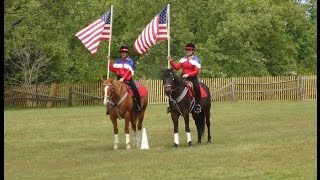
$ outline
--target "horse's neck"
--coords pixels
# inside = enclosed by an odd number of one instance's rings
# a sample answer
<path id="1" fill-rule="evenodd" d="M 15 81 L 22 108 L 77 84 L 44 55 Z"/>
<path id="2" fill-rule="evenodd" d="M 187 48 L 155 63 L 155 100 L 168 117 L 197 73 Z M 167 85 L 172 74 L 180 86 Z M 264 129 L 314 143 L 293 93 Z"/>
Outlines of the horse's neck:
<path id="1" fill-rule="evenodd" d="M 115 92 L 114 100 L 118 100 L 122 98 L 122 97 L 126 92 L 126 87 L 124 83 L 116 82 L 114 82 Z"/>
<path id="2" fill-rule="evenodd" d="M 173 81 L 175 82 L 173 87 L 174 91 L 172 92 L 173 96 L 180 96 L 181 92 L 182 93 L 186 86 L 186 83 L 182 81 L 184 80 L 180 79 L 177 81 Z"/>

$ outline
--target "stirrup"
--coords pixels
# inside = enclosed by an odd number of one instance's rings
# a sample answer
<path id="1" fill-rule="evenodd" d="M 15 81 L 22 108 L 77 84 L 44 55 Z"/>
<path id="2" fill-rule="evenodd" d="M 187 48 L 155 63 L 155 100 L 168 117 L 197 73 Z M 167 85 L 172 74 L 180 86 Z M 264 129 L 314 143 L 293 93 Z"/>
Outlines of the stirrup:
<path id="1" fill-rule="evenodd" d="M 136 112 L 141 112 L 142 110 L 140 105 L 136 104 Z"/>
<path id="2" fill-rule="evenodd" d="M 201 108 L 200 104 L 196 104 L 194 108 L 194 112 L 196 113 L 200 113 L 201 112 Z"/>

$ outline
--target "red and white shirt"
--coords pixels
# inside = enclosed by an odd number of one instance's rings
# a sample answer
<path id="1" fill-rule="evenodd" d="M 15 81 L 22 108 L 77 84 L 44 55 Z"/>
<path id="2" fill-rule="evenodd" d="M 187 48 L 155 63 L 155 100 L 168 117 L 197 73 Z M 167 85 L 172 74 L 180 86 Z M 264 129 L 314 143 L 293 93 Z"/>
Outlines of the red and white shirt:
<path id="1" fill-rule="evenodd" d="M 127 57 L 126 59 L 118 58 L 116 62 L 115 63 L 110 65 L 109 68 L 110 71 L 114 72 L 118 75 L 122 77 L 126 80 L 128 81 L 131 80 L 134 73 L 134 70 L 135 66 L 134 62 L 131 58 Z"/>
<path id="2" fill-rule="evenodd" d="M 184 57 L 180 59 L 178 63 L 173 62 L 175 61 L 170 61 L 170 63 L 173 69 L 178 70 L 182 68 L 182 74 L 188 74 L 190 78 L 191 77 L 194 77 L 198 75 L 200 71 L 201 66 L 201 62 L 199 58 L 196 56 L 194 55 L 190 57 Z"/>

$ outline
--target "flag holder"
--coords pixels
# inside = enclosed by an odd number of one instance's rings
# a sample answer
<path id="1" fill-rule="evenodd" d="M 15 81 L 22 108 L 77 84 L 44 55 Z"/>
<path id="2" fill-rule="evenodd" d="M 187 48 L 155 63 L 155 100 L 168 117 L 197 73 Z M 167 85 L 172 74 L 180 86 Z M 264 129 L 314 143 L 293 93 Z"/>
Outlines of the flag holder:
<path id="1" fill-rule="evenodd" d="M 167 7 L 167 25 L 168 41 L 168 50 L 167 54 L 168 52 L 168 58 L 170 55 L 170 4 L 168 4 Z M 169 101 L 169 97 L 167 97 L 167 103 L 168 101 L 167 106 L 167 113 L 171 112 L 170 111 Z M 170 67 L 170 63 L 171 62 L 167 61 L 168 64 L 167 65 L 168 70 Z"/>
<path id="2" fill-rule="evenodd" d="M 111 10 L 110 25 L 110 38 L 108 48 L 107 63 L 107 79 L 109 79 L 109 75 L 110 73 L 109 74 L 110 59 L 110 51 L 111 47 L 112 33 L 112 28 L 113 22 L 112 24 L 113 18 L 113 5 L 111 5 Z"/>

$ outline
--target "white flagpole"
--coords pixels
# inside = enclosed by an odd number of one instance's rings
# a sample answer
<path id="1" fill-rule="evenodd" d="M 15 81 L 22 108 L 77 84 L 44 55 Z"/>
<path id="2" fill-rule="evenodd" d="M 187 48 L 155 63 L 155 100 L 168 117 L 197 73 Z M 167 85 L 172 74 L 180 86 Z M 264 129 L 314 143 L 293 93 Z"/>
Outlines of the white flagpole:
<path id="1" fill-rule="evenodd" d="M 167 7 L 167 27 L 168 41 L 168 56 L 170 56 L 170 4 L 168 4 Z M 169 70 L 170 66 L 170 62 L 168 60 L 168 66 L 167 66 Z"/>
<path id="2" fill-rule="evenodd" d="M 167 7 L 167 28 L 168 44 L 168 56 L 170 56 L 170 4 L 168 4 Z M 169 97 L 167 97 L 167 113 L 169 113 L 170 109 L 169 101 Z M 171 62 L 167 61 L 168 62 L 167 66 L 168 70 L 170 67 L 170 63 Z"/>
<path id="3" fill-rule="evenodd" d="M 111 47 L 112 33 L 113 16 L 113 5 L 111 5 L 111 10 L 110 25 L 110 36 L 108 49 L 108 53 L 107 60 L 108 58 L 107 63 L 108 63 L 107 70 L 107 79 L 109 79 L 109 74 L 110 58 L 110 51 Z"/>

